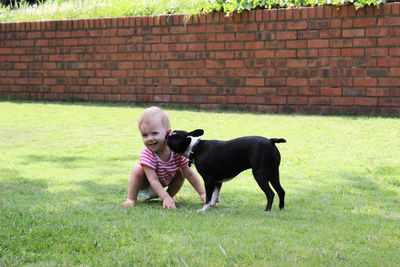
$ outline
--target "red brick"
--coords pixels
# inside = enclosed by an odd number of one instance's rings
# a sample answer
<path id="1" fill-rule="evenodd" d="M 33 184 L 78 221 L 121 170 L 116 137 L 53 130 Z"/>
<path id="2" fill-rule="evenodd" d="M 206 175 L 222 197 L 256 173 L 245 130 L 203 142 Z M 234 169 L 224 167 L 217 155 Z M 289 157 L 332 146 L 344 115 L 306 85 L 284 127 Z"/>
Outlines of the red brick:
<path id="1" fill-rule="evenodd" d="M 350 39 L 331 39 L 333 40 L 329 40 L 329 45 L 330 47 L 339 48 L 348 47 L 352 47 L 352 40 Z"/>
<path id="2" fill-rule="evenodd" d="M 332 104 L 336 106 L 349 106 L 354 104 L 354 98 L 352 97 L 332 97 Z"/>
<path id="3" fill-rule="evenodd" d="M 377 79 L 371 78 L 354 78 L 354 86 L 376 86 L 377 84 Z"/>
<path id="4" fill-rule="evenodd" d="M 400 66 L 400 58 L 398 57 L 388 57 L 386 58 L 379 58 L 378 61 L 378 66 L 383 67 L 396 67 Z"/>
<path id="5" fill-rule="evenodd" d="M 397 68 L 394 67 L 390 68 L 389 75 L 390 76 L 396 77 L 400 77 L 400 66 Z"/>
<path id="6" fill-rule="evenodd" d="M 240 87 L 236 88 L 236 94 L 239 95 L 256 95 L 256 87 Z"/>
<path id="7" fill-rule="evenodd" d="M 296 57 L 296 50 L 276 50 L 276 57 L 279 58 L 287 58 Z"/>
<path id="8" fill-rule="evenodd" d="M 232 52 L 228 51 L 227 53 L 227 51 L 221 52 L 217 51 L 219 52 L 215 52 L 215 58 L 218 59 L 233 59 L 235 54 L 232 50 Z"/>
<path id="9" fill-rule="evenodd" d="M 298 94 L 298 88 L 296 87 L 279 87 L 277 88 L 277 92 L 276 94 L 280 96 L 297 96 Z"/>
<path id="10" fill-rule="evenodd" d="M 288 98 L 287 96 L 287 104 L 292 105 L 292 104 L 297 105 L 307 105 L 309 101 L 309 98 L 307 97 L 293 97 L 289 96 Z"/>
<path id="11" fill-rule="evenodd" d="M 380 86 L 387 87 L 385 86 L 392 87 L 400 87 L 400 78 L 396 78 L 392 77 L 390 78 L 379 78 L 378 81 L 379 86 Z"/>
<path id="12" fill-rule="evenodd" d="M 298 49 L 297 52 L 297 57 L 300 58 L 314 58 L 319 57 L 319 49 Z"/>
<path id="13" fill-rule="evenodd" d="M 375 97 L 355 97 L 354 102 L 355 105 L 366 106 L 376 106 L 378 102 L 378 99 Z"/>
<path id="14" fill-rule="evenodd" d="M 296 68 L 303 68 L 307 66 L 307 59 L 288 59 L 287 62 L 287 67 Z"/>
<path id="15" fill-rule="evenodd" d="M 244 61 L 242 60 L 226 60 L 225 63 L 225 68 L 243 68 L 244 66 Z"/>
<path id="16" fill-rule="evenodd" d="M 90 85 L 102 85 L 103 83 L 103 79 L 101 78 L 89 78 L 88 83 Z"/>
<path id="17" fill-rule="evenodd" d="M 275 57 L 275 51 L 273 50 L 262 50 L 260 51 L 255 51 L 255 58 L 271 58 Z"/>
<path id="18" fill-rule="evenodd" d="M 12 48 L 4 48 L 0 47 L 0 54 L 4 54 L 2 55 L 7 54 L 12 54 L 13 50 Z"/>
<path id="19" fill-rule="evenodd" d="M 208 43 L 206 46 L 207 50 L 225 50 L 225 44 L 223 43 Z"/>
<path id="20" fill-rule="evenodd" d="M 379 106 L 392 106 L 399 107 L 400 105 L 400 97 L 390 97 L 388 98 L 379 98 Z"/>
<path id="21" fill-rule="evenodd" d="M 319 96 L 320 94 L 320 88 L 312 88 L 307 87 L 303 88 L 299 88 L 299 95 L 310 96 Z"/>
<path id="22" fill-rule="evenodd" d="M 218 33 L 216 37 L 216 41 L 234 41 L 235 39 L 235 34 L 231 33 Z"/>
<path id="23" fill-rule="evenodd" d="M 191 86 L 203 86 L 207 85 L 207 79 L 205 78 L 198 78 L 190 77 L 192 78 L 188 79 L 188 85 Z"/>
<path id="24" fill-rule="evenodd" d="M 308 40 L 307 43 L 307 47 L 310 48 L 322 48 L 329 47 L 329 40 Z"/>
<path id="25" fill-rule="evenodd" d="M 393 96 L 400 96 L 400 88 L 391 88 L 390 91 L 391 91 L 390 95 Z"/>
<path id="26" fill-rule="evenodd" d="M 276 88 L 270 87 L 260 87 L 262 88 L 257 88 L 257 95 L 276 95 L 277 91 L 276 92 Z"/>
<path id="27" fill-rule="evenodd" d="M 389 28 L 387 27 L 374 27 L 370 28 L 367 28 L 366 31 L 366 36 L 369 37 L 381 37 L 388 36 L 389 34 Z"/>
<path id="28" fill-rule="evenodd" d="M 207 60 L 205 64 L 206 68 L 223 68 L 224 66 L 224 62 L 220 60 Z"/>
<path id="29" fill-rule="evenodd" d="M 346 38 L 349 37 L 361 37 L 365 35 L 365 30 L 363 29 L 344 29 L 342 32 L 342 36 Z"/>
<path id="30" fill-rule="evenodd" d="M 229 95 L 228 97 L 227 95 L 227 103 L 237 103 L 239 104 L 246 103 L 246 97 L 244 96 L 233 96 Z"/>
<path id="31" fill-rule="evenodd" d="M 246 78 L 245 81 L 245 85 L 248 86 L 264 86 L 265 84 L 265 79 L 263 78 Z"/>
<path id="32" fill-rule="evenodd" d="M 376 25 L 377 24 L 377 20 L 376 17 L 371 17 L 373 18 L 357 18 L 353 19 L 353 26 L 357 28 L 360 27 L 372 27 Z"/>
<path id="33" fill-rule="evenodd" d="M 390 48 L 389 51 L 389 55 L 392 56 L 400 56 L 400 47 L 396 47 L 398 48 Z"/>
<path id="34" fill-rule="evenodd" d="M 252 42 L 245 42 L 244 46 L 247 51 L 248 48 L 248 50 L 252 49 L 251 50 L 263 49 L 264 47 L 264 42 L 262 41 L 256 41 Z"/>
<path id="35" fill-rule="evenodd" d="M 353 47 L 375 47 L 376 45 L 376 39 L 374 38 L 356 38 L 354 39 L 353 40 Z"/>
<path id="36" fill-rule="evenodd" d="M 400 25 L 400 17 L 398 16 L 396 17 L 386 17 L 378 18 L 378 25 L 381 26 L 396 26 Z"/>
<path id="37" fill-rule="evenodd" d="M 297 31 L 297 39 L 318 39 L 319 37 L 319 31 L 317 30 L 305 30 L 303 31 Z"/>
<path id="38" fill-rule="evenodd" d="M 365 49 L 357 48 L 343 48 L 341 51 L 342 56 L 347 57 L 360 57 L 364 56 L 365 51 L 363 50 Z"/>
<path id="39" fill-rule="evenodd" d="M 228 50 L 243 50 L 244 45 L 243 42 L 227 42 L 229 43 L 225 43 L 225 49 Z"/>
<path id="40" fill-rule="evenodd" d="M 208 96 L 208 101 L 206 102 L 211 103 L 226 103 L 227 101 L 227 97 L 225 96 Z"/>
<path id="41" fill-rule="evenodd" d="M 172 95 L 171 98 L 171 102 L 186 103 L 190 102 L 189 101 L 189 96 L 185 95 Z"/>
<path id="42" fill-rule="evenodd" d="M 250 96 L 246 98 L 246 103 L 251 104 L 286 104 L 286 97 L 278 96 L 267 96 L 263 97 L 257 96 Z"/>
<path id="43" fill-rule="evenodd" d="M 341 35 L 341 30 L 339 29 L 322 29 L 324 30 L 320 30 L 320 38 L 325 39 L 335 38 L 339 38 Z"/>
<path id="44" fill-rule="evenodd" d="M 390 92 L 389 88 L 379 88 L 375 87 L 373 88 L 367 88 L 367 96 L 390 96 Z"/>
<path id="45" fill-rule="evenodd" d="M 297 39 L 297 32 L 295 31 L 285 31 L 287 32 L 283 31 L 279 31 L 277 34 L 277 39 L 280 40 L 293 40 Z"/>
<path id="46" fill-rule="evenodd" d="M 400 44 L 400 37 L 387 37 L 385 38 L 378 38 L 378 46 L 391 46 L 398 47 Z"/>
<path id="47" fill-rule="evenodd" d="M 377 47 L 377 48 L 365 48 L 366 56 L 371 56 L 378 57 L 387 56 L 389 54 L 388 49 L 389 48 L 381 48 Z"/>
<path id="48" fill-rule="evenodd" d="M 307 21 L 288 21 L 286 24 L 286 28 L 289 30 L 303 30 L 307 29 L 308 25 Z"/>
<path id="49" fill-rule="evenodd" d="M 304 78 L 287 78 L 287 86 L 307 86 L 308 82 L 308 79 Z"/>
<path id="50" fill-rule="evenodd" d="M 255 40 L 255 33 L 236 33 L 236 40 L 241 41 L 251 41 Z"/>
<path id="51" fill-rule="evenodd" d="M 305 40 L 293 40 L 291 41 L 286 41 L 286 48 L 306 48 L 307 46 L 307 41 Z"/>
<path id="52" fill-rule="evenodd" d="M 321 88 L 321 95 L 324 96 L 341 96 L 342 94 L 342 88 L 331 88 L 327 87 L 325 88 Z"/>
<path id="53" fill-rule="evenodd" d="M 312 105 L 322 105 L 326 106 L 331 104 L 331 98 L 329 97 L 310 97 L 309 100 L 309 104 Z"/>

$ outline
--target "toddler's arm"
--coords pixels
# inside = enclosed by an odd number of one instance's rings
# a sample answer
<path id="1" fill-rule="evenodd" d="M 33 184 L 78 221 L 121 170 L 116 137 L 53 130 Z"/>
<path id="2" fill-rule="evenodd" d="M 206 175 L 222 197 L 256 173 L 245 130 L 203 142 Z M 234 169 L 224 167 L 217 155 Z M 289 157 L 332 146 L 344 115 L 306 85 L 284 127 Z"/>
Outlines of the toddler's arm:
<path id="1" fill-rule="evenodd" d="M 206 201 L 206 196 L 204 188 L 199 178 L 195 172 L 187 165 L 181 169 L 184 175 L 200 196 L 200 197 L 204 204 Z"/>
<path id="2" fill-rule="evenodd" d="M 144 171 L 149 182 L 151 186 L 158 195 L 163 201 L 163 207 L 170 209 L 174 209 L 176 208 L 175 204 L 175 200 L 165 191 L 161 184 L 155 171 L 155 170 L 152 169 L 146 166 L 143 166 Z"/>

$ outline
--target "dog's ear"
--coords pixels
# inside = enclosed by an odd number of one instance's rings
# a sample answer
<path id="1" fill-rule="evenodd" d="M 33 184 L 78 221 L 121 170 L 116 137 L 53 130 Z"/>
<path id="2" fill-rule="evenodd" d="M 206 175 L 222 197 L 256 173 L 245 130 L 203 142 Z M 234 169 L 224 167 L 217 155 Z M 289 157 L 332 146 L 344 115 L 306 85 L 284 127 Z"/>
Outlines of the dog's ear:
<path id="1" fill-rule="evenodd" d="M 171 134 L 171 132 L 167 132 L 164 140 L 166 142 L 168 138 Z"/>
<path id="2" fill-rule="evenodd" d="M 197 129 L 193 131 L 188 134 L 189 136 L 198 137 L 203 135 L 204 134 L 204 130 L 202 129 Z"/>

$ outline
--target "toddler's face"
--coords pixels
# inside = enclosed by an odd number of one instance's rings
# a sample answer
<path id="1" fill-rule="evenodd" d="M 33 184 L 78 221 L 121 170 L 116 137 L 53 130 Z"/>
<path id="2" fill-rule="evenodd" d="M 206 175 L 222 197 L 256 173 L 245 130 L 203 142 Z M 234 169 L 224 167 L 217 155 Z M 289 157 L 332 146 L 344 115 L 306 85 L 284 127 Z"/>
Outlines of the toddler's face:
<path id="1" fill-rule="evenodd" d="M 141 134 L 144 145 L 153 152 L 156 153 L 164 149 L 166 145 L 165 142 L 165 138 L 168 130 L 162 125 L 161 121 L 157 120 L 153 120 L 155 121 L 144 121 L 141 125 L 139 129 Z"/>

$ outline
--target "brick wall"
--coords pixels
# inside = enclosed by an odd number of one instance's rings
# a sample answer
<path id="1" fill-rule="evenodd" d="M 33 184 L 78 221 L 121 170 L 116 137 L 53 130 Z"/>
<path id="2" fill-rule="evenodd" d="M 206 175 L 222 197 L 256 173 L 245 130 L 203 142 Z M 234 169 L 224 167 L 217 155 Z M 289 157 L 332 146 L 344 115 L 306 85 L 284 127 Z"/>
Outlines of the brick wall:
<path id="1" fill-rule="evenodd" d="M 364 8 L 356 11 L 353 6 L 263 10 L 256 10 L 227 17 L 219 13 L 198 16 L 185 20 L 184 16 L 136 17 L 0 24 L 0 98 L 53 100 L 116 101 L 189 107 L 212 108 L 226 107 L 230 108 L 274 112 L 308 112 L 326 114 L 336 113 L 381 114 L 400 116 L 400 3 L 391 3 L 375 7 Z"/>

